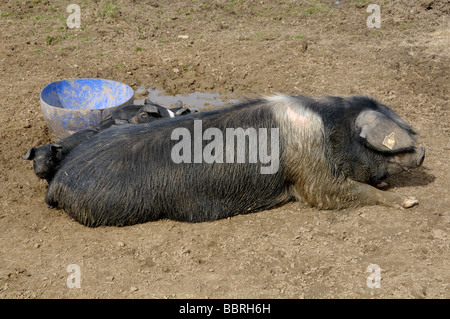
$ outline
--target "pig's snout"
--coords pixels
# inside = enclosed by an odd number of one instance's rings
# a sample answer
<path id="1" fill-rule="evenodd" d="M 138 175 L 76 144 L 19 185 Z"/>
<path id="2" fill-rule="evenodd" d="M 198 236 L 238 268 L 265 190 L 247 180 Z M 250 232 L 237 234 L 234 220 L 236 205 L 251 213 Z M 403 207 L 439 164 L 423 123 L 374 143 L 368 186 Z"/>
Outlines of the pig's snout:
<path id="1" fill-rule="evenodd" d="M 417 167 L 421 166 L 425 158 L 425 148 L 423 147 L 421 147 L 418 152 L 418 154 Z"/>
<path id="2" fill-rule="evenodd" d="M 390 159 L 388 162 L 387 171 L 389 175 L 395 174 L 407 169 L 411 168 L 415 168 L 421 166 L 424 160 L 425 156 L 425 150 L 424 146 L 419 148 L 414 148 L 414 152 L 408 152 L 399 154 L 392 157 Z"/>
<path id="3" fill-rule="evenodd" d="M 34 170 L 37 177 L 41 179 L 45 179 L 48 175 L 49 176 L 51 169 L 48 165 L 38 164 L 39 165 L 34 165 Z"/>
<path id="4" fill-rule="evenodd" d="M 44 179 L 48 174 L 47 170 L 43 169 L 37 169 L 36 168 L 35 173 L 38 178 Z"/>

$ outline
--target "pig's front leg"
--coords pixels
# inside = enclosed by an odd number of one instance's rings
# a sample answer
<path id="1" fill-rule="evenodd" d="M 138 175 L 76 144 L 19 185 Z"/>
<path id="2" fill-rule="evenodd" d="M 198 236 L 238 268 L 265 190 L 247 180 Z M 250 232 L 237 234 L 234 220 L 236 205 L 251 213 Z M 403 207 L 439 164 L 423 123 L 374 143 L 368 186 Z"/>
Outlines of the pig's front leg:
<path id="1" fill-rule="evenodd" d="M 305 183 L 298 183 L 291 188 L 291 194 L 300 201 L 321 209 L 340 209 L 342 208 L 381 204 L 399 209 L 403 209 L 412 207 L 418 204 L 418 200 L 413 197 L 409 197 L 378 189 L 370 185 L 352 180 L 348 178 L 344 178 L 339 181 L 318 183 L 311 184 Z"/>
<path id="2" fill-rule="evenodd" d="M 391 192 L 383 191 L 374 187 L 370 185 L 348 179 L 346 183 L 348 183 L 347 189 L 359 204 L 364 205 L 377 204 L 381 204 L 399 209 L 403 209 L 412 207 L 418 204 L 418 200 L 414 197 L 409 197 L 402 195 L 396 194 Z"/>

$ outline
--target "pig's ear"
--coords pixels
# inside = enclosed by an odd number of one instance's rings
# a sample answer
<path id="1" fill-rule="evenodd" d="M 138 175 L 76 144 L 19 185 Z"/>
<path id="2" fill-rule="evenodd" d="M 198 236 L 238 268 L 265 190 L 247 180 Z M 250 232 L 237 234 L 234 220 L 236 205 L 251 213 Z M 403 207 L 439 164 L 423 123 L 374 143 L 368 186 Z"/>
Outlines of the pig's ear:
<path id="1" fill-rule="evenodd" d="M 418 134 L 417 130 L 415 129 L 407 123 L 398 115 L 391 109 L 385 105 L 378 102 L 377 106 L 381 109 L 382 113 L 386 114 L 387 116 L 393 120 L 402 127 L 402 128 L 415 135 Z"/>
<path id="2" fill-rule="evenodd" d="M 190 113 L 191 113 L 190 109 L 185 107 L 182 107 L 182 108 L 176 111 L 175 114 L 177 116 L 184 115 Z"/>
<path id="3" fill-rule="evenodd" d="M 410 150 L 414 147 L 416 140 L 412 134 L 400 126 L 394 121 L 385 115 L 376 111 L 368 110 L 360 113 L 355 122 L 356 128 L 360 133 L 359 135 L 368 147 L 372 148 L 378 151 L 387 152 L 397 152 Z"/>
<path id="4" fill-rule="evenodd" d="M 31 148 L 27 151 L 27 152 L 22 158 L 22 159 L 27 160 L 32 160 L 35 156 L 35 150 L 37 150 L 33 147 Z"/>
<path id="5" fill-rule="evenodd" d="M 55 155 L 57 159 L 58 158 L 62 157 L 62 145 L 57 143 L 54 143 L 50 145 L 50 149 L 53 155 Z"/>
<path id="6" fill-rule="evenodd" d="M 155 105 L 151 105 L 151 104 L 149 105 L 145 105 L 141 110 L 147 113 L 154 114 L 158 114 L 159 116 L 159 111 L 157 107 Z"/>
<path id="7" fill-rule="evenodd" d="M 114 124 L 118 125 L 127 124 L 129 123 L 129 121 L 121 119 L 115 119 L 114 122 Z"/>
<path id="8" fill-rule="evenodd" d="M 183 102 L 181 100 L 177 100 L 176 104 L 174 108 L 183 108 Z"/>

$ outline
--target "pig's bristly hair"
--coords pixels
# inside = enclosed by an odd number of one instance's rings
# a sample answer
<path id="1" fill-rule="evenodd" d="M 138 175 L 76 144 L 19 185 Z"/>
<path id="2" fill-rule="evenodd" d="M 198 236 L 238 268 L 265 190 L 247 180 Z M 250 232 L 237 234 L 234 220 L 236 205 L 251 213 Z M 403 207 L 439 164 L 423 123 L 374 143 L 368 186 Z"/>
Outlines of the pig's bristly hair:
<path id="1" fill-rule="evenodd" d="M 332 209 L 367 204 L 381 203 L 393 206 L 401 205 L 403 199 L 398 195 L 382 192 L 366 184 L 387 175 L 387 155 L 367 148 L 360 140 L 359 133 L 355 128 L 355 120 L 362 110 L 373 109 L 388 115 L 408 131 L 410 127 L 389 109 L 376 101 L 362 97 L 341 98 L 337 97 L 314 98 L 303 96 L 277 96 L 248 101 L 229 107 L 137 125 L 122 125 L 102 131 L 73 150 L 61 163 L 61 167 L 50 184 L 46 196 L 46 202 L 50 205 L 63 209 L 72 217 L 84 225 L 94 227 L 102 225 L 124 226 L 164 218 L 193 222 L 207 221 L 277 207 L 295 198 L 316 207 Z M 193 133 L 195 120 L 202 120 L 203 130 L 216 127 L 223 132 L 227 128 L 254 128 L 279 129 L 279 170 L 273 174 L 260 174 L 261 164 L 239 163 L 174 163 L 171 159 L 171 150 L 178 141 L 171 140 L 171 133 L 178 128 L 184 128 Z"/>
<path id="2" fill-rule="evenodd" d="M 224 109 L 187 115 L 172 119 L 165 119 L 148 124 L 134 125 L 123 125 L 103 131 L 68 155 L 48 190 L 46 198 L 47 203 L 63 209 L 71 216 L 87 226 L 112 225 L 120 226 L 164 218 L 169 218 L 184 221 L 197 222 L 217 219 L 239 214 L 244 214 L 281 205 L 293 199 L 288 189 L 285 167 L 281 162 L 281 168 L 274 174 L 260 174 L 260 164 L 237 163 L 209 164 L 184 163 L 176 164 L 171 160 L 171 149 L 177 142 L 170 139 L 171 133 L 175 128 L 186 127 L 192 132 L 194 120 L 202 120 L 204 130 L 211 126 L 223 130 L 230 128 L 264 127 L 268 129 L 279 127 L 268 104 L 263 100 L 252 100 Z"/>

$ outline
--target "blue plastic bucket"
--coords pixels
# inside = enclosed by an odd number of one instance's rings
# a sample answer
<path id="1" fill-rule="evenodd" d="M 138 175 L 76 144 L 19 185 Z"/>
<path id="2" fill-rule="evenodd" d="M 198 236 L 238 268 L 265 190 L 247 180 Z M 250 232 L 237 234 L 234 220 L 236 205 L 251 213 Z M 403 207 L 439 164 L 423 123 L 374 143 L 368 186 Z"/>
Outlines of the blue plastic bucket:
<path id="1" fill-rule="evenodd" d="M 110 80 L 85 78 L 87 79 L 69 79 L 51 83 L 42 90 L 40 97 L 43 115 L 51 132 L 56 138 L 60 139 L 80 130 L 96 128 L 101 121 L 107 117 L 116 109 L 122 105 L 132 103 L 134 92 L 131 87 L 122 83 Z"/>

